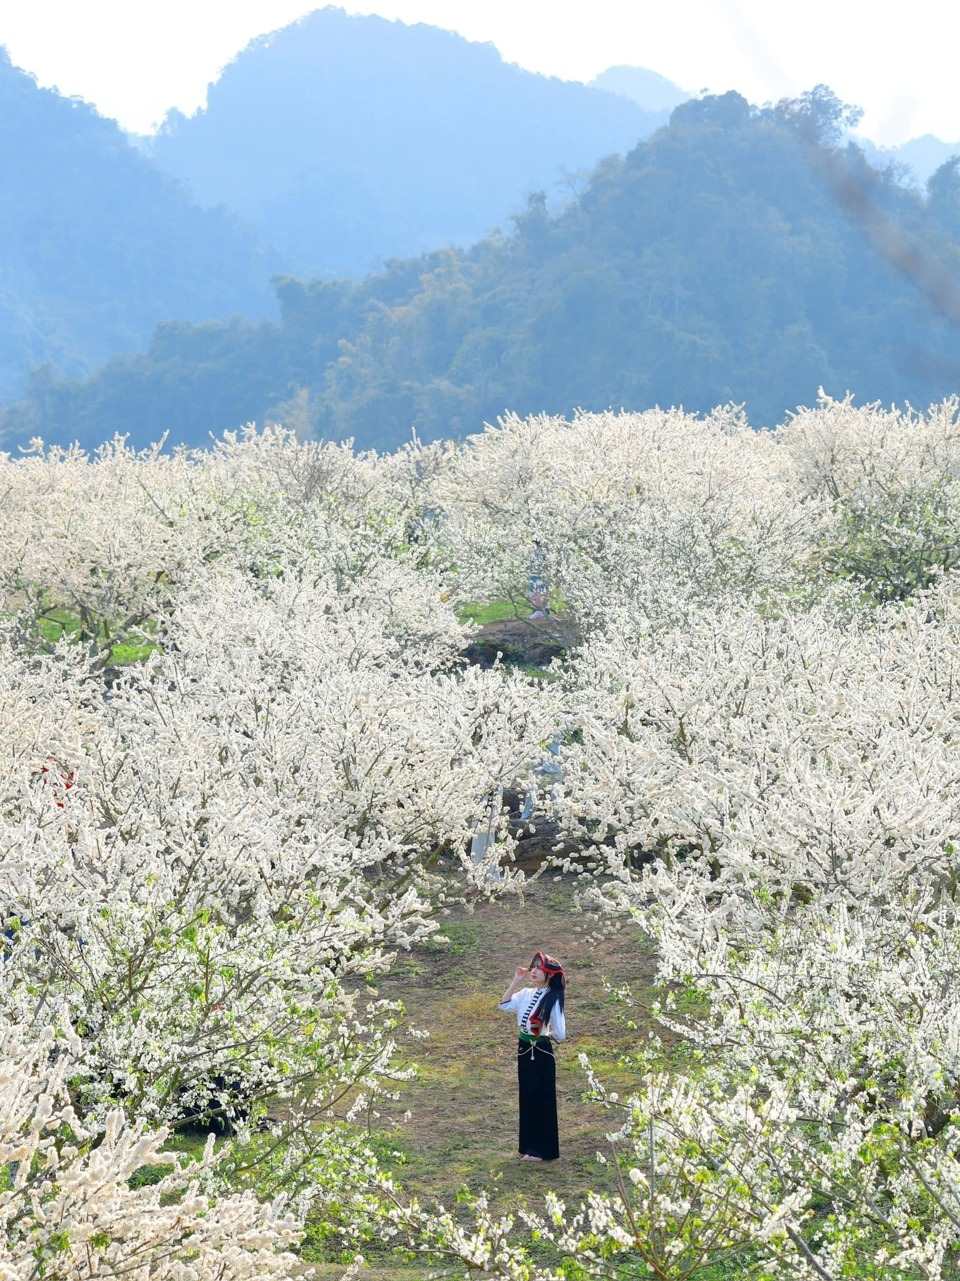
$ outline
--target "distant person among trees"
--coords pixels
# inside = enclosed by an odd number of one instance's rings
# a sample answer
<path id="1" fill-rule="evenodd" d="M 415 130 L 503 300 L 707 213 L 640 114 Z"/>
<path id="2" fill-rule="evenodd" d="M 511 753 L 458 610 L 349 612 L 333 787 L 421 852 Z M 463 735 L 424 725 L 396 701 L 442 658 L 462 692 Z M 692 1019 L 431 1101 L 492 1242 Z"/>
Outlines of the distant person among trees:
<path id="1" fill-rule="evenodd" d="M 537 951 L 529 968 L 518 967 L 499 1004 L 500 1010 L 516 1013 L 518 1025 L 519 1153 L 523 1160 L 553 1160 L 559 1157 L 555 1058 L 551 1038 L 561 1042 L 566 1036 L 564 1008 L 565 976 L 562 964 L 542 951 Z"/>
<path id="2" fill-rule="evenodd" d="M 534 619 L 549 617 L 550 613 L 548 604 L 549 594 L 549 585 L 546 577 L 544 552 L 540 540 L 534 540 L 534 549 L 530 560 L 527 598 L 532 610 L 530 617 Z"/>

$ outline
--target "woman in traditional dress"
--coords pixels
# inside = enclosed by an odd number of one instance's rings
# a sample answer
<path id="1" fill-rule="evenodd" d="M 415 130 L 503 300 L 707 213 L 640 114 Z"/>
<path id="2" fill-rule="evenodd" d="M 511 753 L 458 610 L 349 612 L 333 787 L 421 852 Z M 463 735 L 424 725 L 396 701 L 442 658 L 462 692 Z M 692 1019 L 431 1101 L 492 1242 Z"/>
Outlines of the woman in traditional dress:
<path id="1" fill-rule="evenodd" d="M 565 974 L 560 962 L 538 950 L 529 968 L 517 967 L 514 978 L 501 999 L 499 1009 L 516 1014 L 518 1026 L 519 1151 L 522 1160 L 553 1160 L 559 1158 L 555 1060 L 552 1040 L 563 1041 L 566 1033 L 564 1012 Z"/>

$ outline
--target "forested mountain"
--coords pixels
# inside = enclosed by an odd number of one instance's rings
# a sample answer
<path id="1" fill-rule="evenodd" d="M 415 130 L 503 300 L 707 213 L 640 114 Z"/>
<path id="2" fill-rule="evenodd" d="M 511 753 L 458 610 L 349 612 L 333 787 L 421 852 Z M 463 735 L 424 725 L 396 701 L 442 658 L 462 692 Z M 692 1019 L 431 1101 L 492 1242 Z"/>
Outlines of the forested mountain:
<path id="1" fill-rule="evenodd" d="M 222 203 L 253 223 L 283 255 L 288 272 L 361 275 L 395 256 L 416 254 L 445 244 L 470 244 L 506 220 L 533 189 L 545 188 L 551 199 L 565 196 L 564 173 L 590 167 L 607 154 L 623 151 L 667 121 L 668 111 L 646 112 L 623 97 L 533 73 L 503 62 L 494 45 L 471 43 L 452 32 L 326 8 L 248 44 L 209 89 L 206 109 L 189 118 L 172 112 L 151 145 L 155 160 L 206 204 Z"/>
<path id="2" fill-rule="evenodd" d="M 649 69 L 632 66 L 620 65 L 609 68 L 594 78 L 590 83 L 592 87 L 627 97 L 647 111 L 670 111 L 692 96 L 665 77 Z"/>
<path id="3" fill-rule="evenodd" d="M 882 169 L 897 161 L 906 168 L 909 181 L 921 188 L 939 167 L 954 155 L 960 154 L 960 141 L 949 143 L 928 133 L 896 146 L 881 146 L 859 136 L 851 138 L 875 167 Z M 649 69 L 632 66 L 615 66 L 608 69 L 590 81 L 591 86 L 624 96 L 649 111 L 670 110 L 694 96 L 680 88 L 670 80 Z"/>
<path id="4" fill-rule="evenodd" d="M 114 353 L 142 348 L 158 321 L 174 316 L 196 321 L 238 313 L 274 315 L 268 280 L 273 264 L 251 234 L 225 213 L 200 210 L 174 182 L 128 144 L 119 128 L 84 103 L 38 87 L 34 79 L 14 66 L 0 47 L 0 162 L 5 178 L 0 191 L 0 398 L 22 391 L 27 371 L 48 362 L 63 373 L 78 375 L 98 365 Z"/>
<path id="5" fill-rule="evenodd" d="M 840 140 L 855 116 L 822 86 L 800 99 L 755 109 L 736 93 L 690 101 L 675 109 L 668 127 L 627 153 L 601 163 L 578 199 L 554 216 L 542 196 L 533 196 L 509 233 L 490 236 L 464 252 L 446 250 L 399 262 L 362 281 L 278 281 L 282 324 L 163 325 L 145 355 L 113 362 L 87 383 L 45 384 L 5 416 L 6 443 L 34 434 L 91 445 L 121 430 L 143 445 L 170 429 L 170 440 L 207 444 L 208 432 L 273 417 L 334 438 L 354 437 L 357 446 L 389 449 L 408 439 L 413 424 L 423 440 L 470 434 L 507 409 L 525 413 L 679 405 L 699 411 L 727 401 L 744 402 L 755 425 L 772 425 L 797 404 L 813 402 L 821 385 L 831 394 L 922 405 L 956 391 L 960 382 L 960 176 L 954 162 L 933 177 L 926 201 L 868 165 L 859 149 Z"/>

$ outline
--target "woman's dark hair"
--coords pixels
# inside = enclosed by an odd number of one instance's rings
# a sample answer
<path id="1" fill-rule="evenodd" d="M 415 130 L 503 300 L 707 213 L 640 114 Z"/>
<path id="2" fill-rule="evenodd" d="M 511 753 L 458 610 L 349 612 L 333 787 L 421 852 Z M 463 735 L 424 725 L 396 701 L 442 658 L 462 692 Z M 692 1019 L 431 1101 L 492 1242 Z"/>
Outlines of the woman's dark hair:
<path id="1" fill-rule="evenodd" d="M 547 988 L 531 1015 L 531 1021 L 537 1020 L 540 1027 L 545 1027 L 555 1006 L 558 1006 L 562 1014 L 564 1010 L 565 980 L 563 970 L 541 952 L 537 952 L 531 963 L 531 970 L 535 965 L 547 969 L 554 968 L 554 972 L 549 974 L 547 980 Z"/>

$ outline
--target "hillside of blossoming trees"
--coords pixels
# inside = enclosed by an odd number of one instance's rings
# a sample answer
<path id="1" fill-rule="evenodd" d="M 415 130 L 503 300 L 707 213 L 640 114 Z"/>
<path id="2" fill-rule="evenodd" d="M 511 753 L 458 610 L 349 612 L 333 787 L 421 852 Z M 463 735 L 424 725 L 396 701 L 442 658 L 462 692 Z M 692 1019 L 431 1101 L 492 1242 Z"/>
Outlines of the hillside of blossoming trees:
<path id="1" fill-rule="evenodd" d="M 283 427 L 225 435 L 205 451 L 131 451 L 119 436 L 91 456 L 35 442 L 25 456 L 0 456 L 0 1277 L 157 1281 L 371 1276 L 364 1252 L 396 1250 L 394 1277 L 471 1276 L 506 1281 L 955 1278 L 960 1274 L 960 871 L 958 845 L 960 695 L 960 400 L 904 411 L 822 397 L 769 432 L 755 432 L 737 408 L 502 419 L 462 442 L 411 443 L 389 455 L 300 440 Z M 576 1070 L 606 1121 L 597 1135 L 615 1182 L 573 1203 L 549 1190 L 537 1209 L 504 1214 L 484 1194 L 435 1203 L 413 1195 L 362 1122 L 363 1107 L 390 1099 L 418 1067 L 421 1033 L 376 983 L 438 934 L 447 907 L 517 902 L 539 877 L 571 876 L 580 904 L 610 931 L 643 932 L 656 956 L 656 1001 L 627 982 L 614 994 L 632 1033 L 628 1089 L 613 1089 L 585 1052 Z M 567 639 L 546 666 L 468 661 L 484 606 L 513 601 L 521 621 L 533 551 L 547 619 L 559 611 Z M 558 834 L 553 866 L 518 859 L 521 833 L 500 797 L 533 790 L 534 815 Z M 488 990 L 495 1004 L 502 974 L 493 956 Z M 541 785 L 548 747 L 559 768 Z"/>

